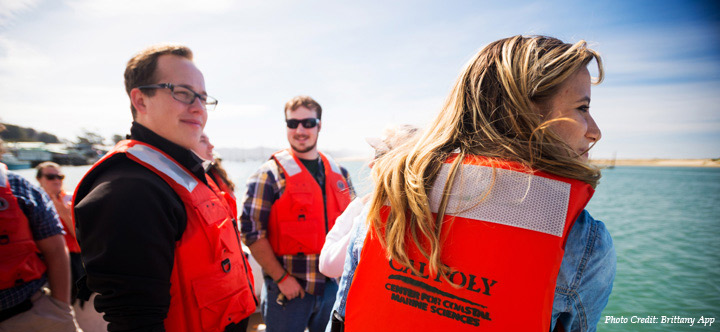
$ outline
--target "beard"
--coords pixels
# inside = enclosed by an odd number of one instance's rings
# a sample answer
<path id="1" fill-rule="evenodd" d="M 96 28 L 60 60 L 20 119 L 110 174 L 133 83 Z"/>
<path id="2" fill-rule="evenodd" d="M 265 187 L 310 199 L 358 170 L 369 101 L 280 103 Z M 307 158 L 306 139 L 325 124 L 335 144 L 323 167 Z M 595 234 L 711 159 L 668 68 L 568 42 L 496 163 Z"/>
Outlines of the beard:
<path id="1" fill-rule="evenodd" d="M 316 147 L 317 142 L 316 140 L 313 144 L 303 149 L 300 149 L 300 148 L 296 146 L 291 144 L 291 148 L 295 151 L 299 153 L 303 153 L 308 152 L 312 150 Z"/>
<path id="2" fill-rule="evenodd" d="M 316 148 L 317 140 L 317 136 L 316 136 L 314 141 L 306 147 L 305 148 L 301 148 L 301 147 L 296 145 L 290 144 L 292 149 L 297 152 L 300 153 L 305 153 L 311 151 Z M 301 135 L 297 135 L 297 136 L 293 138 L 297 139 L 297 137 L 305 138 L 309 138 L 309 136 Z"/>

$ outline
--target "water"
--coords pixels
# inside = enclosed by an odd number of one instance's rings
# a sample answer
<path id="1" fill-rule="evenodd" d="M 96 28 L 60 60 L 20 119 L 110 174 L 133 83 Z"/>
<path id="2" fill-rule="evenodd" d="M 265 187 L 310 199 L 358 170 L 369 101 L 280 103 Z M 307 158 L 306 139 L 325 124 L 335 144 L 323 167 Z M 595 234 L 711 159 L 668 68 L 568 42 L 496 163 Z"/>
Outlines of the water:
<path id="1" fill-rule="evenodd" d="M 247 178 L 254 173 L 264 161 L 252 161 L 244 162 L 224 161 L 223 165 L 226 169 L 231 179 L 236 185 L 236 192 L 242 196 Z M 349 171 L 354 187 L 359 195 L 370 192 L 369 170 L 366 166 L 368 162 L 360 161 L 350 161 L 340 163 Z M 84 166 L 62 166 L 63 173 L 67 176 L 64 182 L 66 192 L 72 192 L 83 176 L 90 168 L 90 165 Z M 14 170 L 13 171 L 23 176 L 34 184 L 39 185 L 35 178 L 36 173 L 36 169 Z"/>
<path id="2" fill-rule="evenodd" d="M 613 236 L 618 258 L 617 274 L 612 295 L 598 325 L 598 331 L 719 331 L 720 323 L 716 322 L 711 327 L 683 324 L 659 324 L 662 316 L 675 316 L 696 318 L 705 317 L 720 318 L 720 169 L 695 168 L 617 167 L 603 172 L 603 178 L 587 209 L 595 218 L 603 221 Z M 225 166 L 233 181 L 237 184 L 240 198 L 244 193 L 244 182 L 263 162 L 228 162 Z M 340 162 L 349 170 L 354 185 L 359 195 L 370 192 L 369 171 L 363 161 Z M 90 166 L 64 167 L 67 189 L 72 189 Z M 629 321 L 634 316 L 640 317 L 657 316 L 658 324 L 634 324 Z M 605 316 L 625 317 L 629 322 L 617 324 L 605 323 Z M 23 170 L 18 172 L 34 181 L 35 170 Z"/>
<path id="3" fill-rule="evenodd" d="M 663 315 L 697 318 L 704 317 L 720 318 L 720 169 L 700 168 L 674 168 L 619 167 L 603 171 L 603 177 L 595 195 L 587 209 L 596 218 L 604 221 L 613 237 L 618 257 L 617 274 L 612 294 L 598 326 L 598 331 L 674 331 L 719 330 L 717 321 L 712 327 L 692 326 L 684 324 L 604 324 L 605 315 L 626 318 L 656 316 L 660 322 Z"/>

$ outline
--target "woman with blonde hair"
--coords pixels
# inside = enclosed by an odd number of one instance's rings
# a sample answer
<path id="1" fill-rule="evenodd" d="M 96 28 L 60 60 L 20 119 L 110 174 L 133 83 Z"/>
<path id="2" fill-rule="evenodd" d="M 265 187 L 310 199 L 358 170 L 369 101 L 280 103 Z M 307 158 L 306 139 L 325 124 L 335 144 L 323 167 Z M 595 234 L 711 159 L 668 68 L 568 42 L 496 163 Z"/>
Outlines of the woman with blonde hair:
<path id="1" fill-rule="evenodd" d="M 514 36 L 491 43 L 472 58 L 459 77 L 441 112 L 413 145 L 395 149 L 376 162 L 372 172 L 376 185 L 368 214 L 369 232 L 359 226 L 351 242 L 344 277 L 353 280 L 336 316 L 344 316 L 347 331 L 415 330 L 550 331 L 593 331 L 608 300 L 614 278 L 616 260 L 611 238 L 602 222 L 594 220 L 584 209 L 600 179 L 600 170 L 588 163 L 588 151 L 602 136 L 589 111 L 591 78 L 587 66 L 594 59 L 600 73 L 594 84 L 601 82 L 604 75 L 600 56 L 582 41 L 571 44 L 546 36 Z"/>

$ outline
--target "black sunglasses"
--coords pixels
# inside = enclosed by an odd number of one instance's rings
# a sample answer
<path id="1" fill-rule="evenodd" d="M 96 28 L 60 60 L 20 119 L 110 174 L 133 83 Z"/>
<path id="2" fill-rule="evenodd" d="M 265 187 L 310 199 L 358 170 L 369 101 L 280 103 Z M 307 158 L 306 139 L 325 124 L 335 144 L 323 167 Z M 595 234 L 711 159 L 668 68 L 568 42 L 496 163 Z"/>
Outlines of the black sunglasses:
<path id="1" fill-rule="evenodd" d="M 43 174 L 44 177 L 48 180 L 53 180 L 57 179 L 62 180 L 65 178 L 65 175 L 61 174 Z"/>
<path id="2" fill-rule="evenodd" d="M 319 119 L 315 118 L 308 118 L 304 119 L 290 119 L 286 120 L 287 127 L 292 129 L 296 129 L 301 123 L 305 129 L 314 128 L 319 123 Z"/>

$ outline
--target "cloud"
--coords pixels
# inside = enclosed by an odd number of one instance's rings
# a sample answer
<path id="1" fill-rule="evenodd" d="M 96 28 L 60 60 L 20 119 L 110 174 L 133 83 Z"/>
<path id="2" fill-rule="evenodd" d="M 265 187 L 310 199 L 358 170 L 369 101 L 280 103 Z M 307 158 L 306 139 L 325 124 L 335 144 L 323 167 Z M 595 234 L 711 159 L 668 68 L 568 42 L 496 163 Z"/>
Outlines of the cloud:
<path id="1" fill-rule="evenodd" d="M 228 104 L 221 102 L 219 102 L 216 110 L 210 112 L 209 117 L 219 120 L 237 119 L 258 117 L 266 114 L 268 107 L 267 105 L 254 105 L 232 104 Z"/>
<path id="2" fill-rule="evenodd" d="M 113 134 L 123 134 L 127 132 L 132 120 L 130 115 L 129 102 L 124 92 L 120 87 L 116 89 L 103 86 L 83 85 L 67 85 L 48 88 L 36 88 L 33 94 L 26 98 L 21 98 L 0 94 L 0 109 L 4 110 L 3 115 L 3 121 L 22 126 L 29 126 L 33 128 L 55 134 L 62 138 L 72 139 L 81 132 L 81 127 L 98 132 L 107 137 Z"/>
<path id="3" fill-rule="evenodd" d="M 197 1 L 193 0 L 126 0 L 122 1 L 106 0 L 69 0 L 66 4 L 75 11 L 82 15 L 90 15 L 97 18 L 118 17 L 128 17 L 136 15 L 142 15 L 145 13 L 156 15 L 161 14 L 165 15 L 223 13 L 233 7 L 234 1 L 230 0 Z"/>
<path id="4" fill-rule="evenodd" d="M 126 132 L 130 124 L 127 99 L 122 86 L 122 72 L 127 60 L 146 45 L 167 41 L 181 42 L 193 48 L 197 65 L 204 73 L 209 94 L 221 100 L 217 110 L 209 114 L 208 129 L 215 145 L 248 147 L 263 145 L 280 147 L 286 145 L 281 109 L 285 101 L 296 94 L 310 94 L 322 104 L 325 111 L 320 142 L 321 148 L 344 149 L 366 148 L 363 137 L 379 135 L 387 125 L 405 123 L 425 125 L 437 114 L 464 63 L 483 46 L 496 39 L 512 35 L 536 33 L 554 35 L 569 42 L 585 37 L 604 55 L 608 79 L 593 90 L 593 112 L 605 135 L 597 150 L 623 148 L 624 153 L 646 153 L 646 146 L 667 146 L 668 141 L 680 141 L 697 133 L 716 134 L 718 101 L 720 63 L 717 50 L 718 36 L 701 23 L 643 24 L 616 27 L 605 10 L 608 5 L 567 3 L 554 9 L 539 1 L 530 3 L 476 4 L 471 2 L 375 1 L 344 3 L 329 1 L 265 1 L 127 0 L 71 0 L 37 8 L 38 1 L 13 2 L 13 10 L 0 0 L 0 23 L 5 12 L 20 14 L 35 8 L 38 14 L 27 20 L 16 19 L 12 29 L 0 31 L 0 107 L 6 120 L 71 137 L 81 128 L 99 128 L 105 136 Z M 657 149 L 658 153 L 670 155 L 679 151 Z M 698 141 L 697 145 L 714 145 L 708 141 Z"/>
<path id="5" fill-rule="evenodd" d="M 15 19 L 17 15 L 22 13 L 27 12 L 37 7 L 40 0 L 0 0 L 0 27 L 5 26 L 11 23 Z"/>
<path id="6" fill-rule="evenodd" d="M 602 131 L 603 137 L 594 150 L 594 156 L 599 158 L 611 156 L 614 151 L 621 151 L 624 158 L 703 158 L 720 156 L 720 145 L 716 143 L 720 135 L 720 113 L 718 109 L 720 97 L 715 91 L 720 91 L 720 82 L 711 82 L 687 83 L 679 82 L 671 84 L 637 85 L 631 86 L 613 85 L 604 83 L 593 89 L 591 113 Z"/>
<path id="7" fill-rule="evenodd" d="M 699 22 L 677 24 L 662 26 L 646 26 L 620 31 L 614 29 L 606 33 L 602 43 L 597 44 L 597 49 L 601 51 L 606 68 L 608 81 L 626 85 L 665 84 L 669 82 L 684 81 L 688 82 L 707 81 L 720 81 L 720 36 L 707 23 Z"/>
<path id="8" fill-rule="evenodd" d="M 32 45 L 15 40 L 0 35 L 0 71 L 4 76 L 9 77 L 24 75 L 30 72 L 47 69 L 52 65 L 52 61 L 51 57 L 35 49 Z"/>

